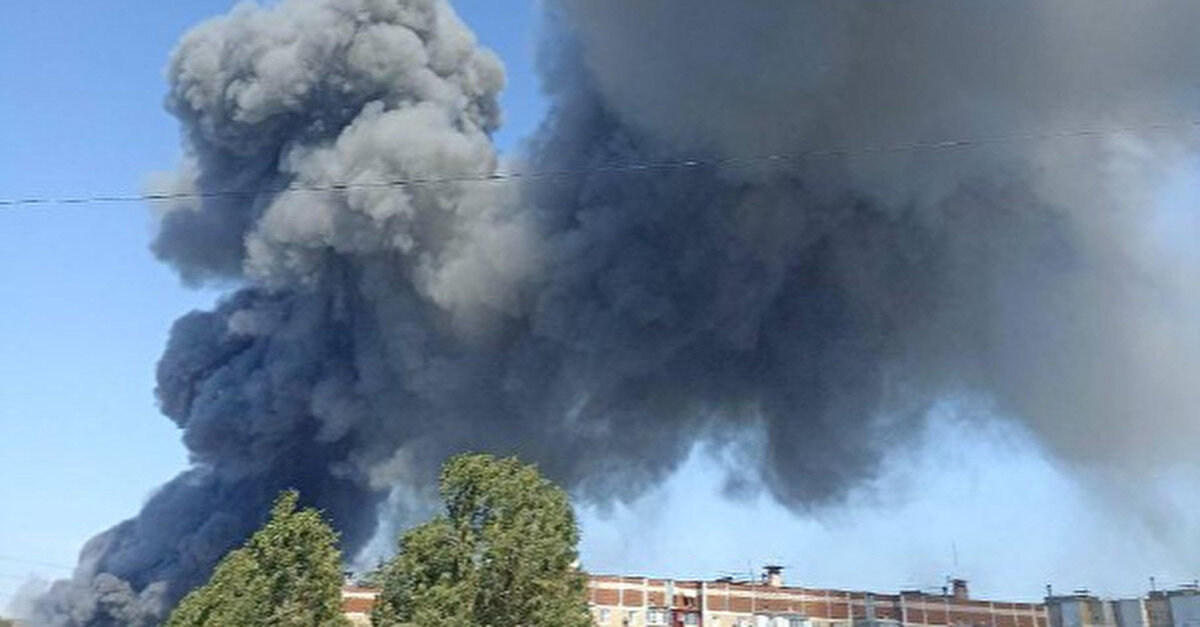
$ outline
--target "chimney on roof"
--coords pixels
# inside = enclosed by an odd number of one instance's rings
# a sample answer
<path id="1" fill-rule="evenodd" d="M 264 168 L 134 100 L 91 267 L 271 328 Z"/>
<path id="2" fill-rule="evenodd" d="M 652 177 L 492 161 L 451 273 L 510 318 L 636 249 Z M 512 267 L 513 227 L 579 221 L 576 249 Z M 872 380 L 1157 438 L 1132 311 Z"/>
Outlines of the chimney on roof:
<path id="1" fill-rule="evenodd" d="M 969 600 L 969 589 L 967 580 L 958 578 L 960 579 L 952 579 L 952 586 L 953 596 L 956 600 L 960 600 L 964 601 Z"/>
<path id="2" fill-rule="evenodd" d="M 775 565 L 768 565 L 764 567 L 764 579 L 767 586 L 773 588 L 779 588 L 783 587 L 783 577 L 782 579 L 783 566 Z"/>

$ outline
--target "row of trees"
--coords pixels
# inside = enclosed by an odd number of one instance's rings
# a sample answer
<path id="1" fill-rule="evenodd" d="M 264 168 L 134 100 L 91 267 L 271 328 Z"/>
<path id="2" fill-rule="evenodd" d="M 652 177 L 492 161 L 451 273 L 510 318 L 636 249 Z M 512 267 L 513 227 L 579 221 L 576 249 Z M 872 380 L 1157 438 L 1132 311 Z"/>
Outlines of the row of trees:
<path id="1" fill-rule="evenodd" d="M 591 624 L 586 602 L 585 578 L 577 569 L 578 528 L 567 494 L 539 474 L 536 468 L 513 458 L 501 459 L 486 455 L 465 455 L 452 458 L 443 468 L 439 487 L 444 509 L 438 517 L 403 534 L 397 555 L 371 575 L 372 581 L 383 588 L 371 616 L 376 627 L 422 626 L 455 627 L 585 627 Z M 220 562 L 208 583 L 186 596 L 169 618 L 167 627 L 197 627 L 219 625 L 278 627 L 334 627 L 348 624 L 341 613 L 341 561 L 336 535 L 314 509 L 299 509 L 299 494 L 289 491 L 279 497 L 265 526 Z"/>

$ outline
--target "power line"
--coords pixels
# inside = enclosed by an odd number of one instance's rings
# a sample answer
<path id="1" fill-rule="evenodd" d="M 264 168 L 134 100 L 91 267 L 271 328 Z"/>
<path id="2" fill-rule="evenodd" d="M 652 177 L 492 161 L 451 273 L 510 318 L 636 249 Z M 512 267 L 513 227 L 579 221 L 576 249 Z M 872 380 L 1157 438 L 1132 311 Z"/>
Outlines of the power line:
<path id="1" fill-rule="evenodd" d="M 578 177 L 596 174 L 634 174 L 661 171 L 686 171 L 704 168 L 745 168 L 782 162 L 895 153 L 968 149 L 990 145 L 1042 141 L 1093 138 L 1120 133 L 1177 130 L 1200 127 L 1200 120 L 1183 121 L 1109 127 L 942 140 L 882 144 L 713 159 L 703 158 L 621 163 L 576 169 L 497 172 L 486 174 L 430 176 L 370 182 L 338 182 L 326 184 L 292 184 L 287 186 L 221 190 L 101 194 L 57 197 L 41 196 L 18 198 L 0 198 L 0 209 L 52 205 L 110 204 L 256 196 L 267 193 L 317 193 L 340 192 L 359 189 L 397 189 L 459 183 L 481 183 Z"/>

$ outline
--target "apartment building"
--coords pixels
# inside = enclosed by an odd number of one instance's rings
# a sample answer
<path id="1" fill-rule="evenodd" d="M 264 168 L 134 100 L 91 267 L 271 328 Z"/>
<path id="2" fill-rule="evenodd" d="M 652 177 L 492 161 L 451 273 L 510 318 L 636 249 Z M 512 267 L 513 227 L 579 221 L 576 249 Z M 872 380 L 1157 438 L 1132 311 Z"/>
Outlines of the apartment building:
<path id="1" fill-rule="evenodd" d="M 1051 627 L 1200 627 L 1200 587 L 1192 585 L 1166 591 L 1158 590 L 1151 591 L 1145 598 L 1102 599 L 1083 590 L 1070 595 L 1046 597 L 1046 605 Z"/>
<path id="2" fill-rule="evenodd" d="M 1101 599 L 1081 590 L 1071 595 L 1051 596 L 1046 598 L 1047 613 L 1052 627 L 1116 627 L 1116 604 Z M 1142 612 L 1129 609 L 1131 603 L 1124 603 L 1124 616 L 1128 619 L 1138 620 L 1145 611 L 1140 599 L 1130 599 L 1125 601 L 1133 601 L 1142 607 Z M 1137 623 L 1128 627 L 1145 627 L 1145 623 Z"/>
<path id="3" fill-rule="evenodd" d="M 377 589 L 361 587 L 348 584 L 342 590 L 342 611 L 353 627 L 371 627 L 370 614 L 379 592 Z"/>
<path id="4" fill-rule="evenodd" d="M 966 581 L 959 580 L 943 594 L 929 594 L 917 591 L 886 594 L 784 586 L 780 567 L 768 567 L 762 580 L 751 581 L 684 581 L 638 577 L 593 575 L 589 581 L 589 601 L 597 627 L 889 627 L 949 626 L 994 627 L 1050 627 L 1044 605 L 976 600 L 970 599 Z"/>
<path id="5" fill-rule="evenodd" d="M 1153 590 L 1145 598 L 1103 599 L 1082 590 L 1069 595 L 1047 596 L 1043 604 L 972 599 L 965 580 L 956 580 L 935 595 L 920 591 L 905 591 L 893 594 L 784 586 L 782 567 L 768 566 L 760 579 L 737 581 L 728 578 L 706 581 L 611 575 L 588 575 L 588 602 L 596 627 L 1200 627 L 1200 585 L 1183 586 L 1172 590 Z M 354 625 L 366 626 L 379 590 L 348 585 L 343 591 L 343 611 Z"/>

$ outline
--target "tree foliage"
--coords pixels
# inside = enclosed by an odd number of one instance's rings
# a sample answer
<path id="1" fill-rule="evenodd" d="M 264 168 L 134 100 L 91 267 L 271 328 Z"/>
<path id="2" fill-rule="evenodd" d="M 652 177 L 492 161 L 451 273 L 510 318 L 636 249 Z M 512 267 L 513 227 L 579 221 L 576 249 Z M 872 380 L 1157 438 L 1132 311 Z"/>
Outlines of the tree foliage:
<path id="1" fill-rule="evenodd" d="M 397 556 L 377 573 L 383 589 L 372 616 L 375 627 L 411 624 L 423 627 L 590 627 L 584 576 L 576 569 L 579 532 L 567 494 L 539 474 L 538 470 L 514 458 L 500 459 L 487 455 L 463 455 L 451 459 L 443 468 L 440 485 L 444 514 L 402 535 Z"/>
<path id="2" fill-rule="evenodd" d="M 270 520 L 240 548 L 231 552 L 219 563 L 208 583 L 186 596 L 167 621 L 167 627 L 235 626 L 262 627 L 340 627 L 348 624 L 341 611 L 341 559 L 336 535 L 315 509 L 297 510 L 298 494 L 289 490 L 280 495 L 273 507 Z"/>

